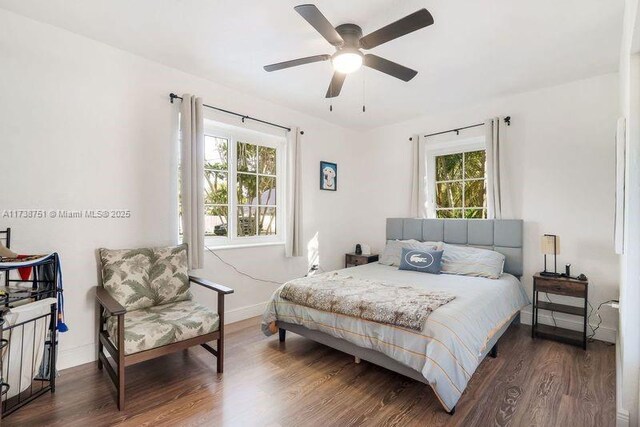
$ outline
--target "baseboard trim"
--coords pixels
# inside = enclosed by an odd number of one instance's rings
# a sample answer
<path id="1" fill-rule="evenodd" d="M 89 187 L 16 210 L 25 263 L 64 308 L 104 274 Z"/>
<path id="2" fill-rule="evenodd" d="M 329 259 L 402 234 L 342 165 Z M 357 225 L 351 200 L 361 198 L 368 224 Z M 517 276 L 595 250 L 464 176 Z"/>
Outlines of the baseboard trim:
<path id="1" fill-rule="evenodd" d="M 611 343 L 616 343 L 617 329 L 608 326 L 600 325 L 594 337 L 597 340 L 603 341 Z M 582 321 L 570 319 L 556 315 L 555 317 L 557 326 L 574 330 L 582 330 L 583 326 Z M 538 315 L 538 319 L 540 323 L 548 325 L 553 325 L 553 317 L 547 312 L 540 311 Z M 531 325 L 531 321 L 532 313 L 530 308 L 521 310 L 521 322 L 524 324 Z M 590 324 L 593 329 L 597 326 L 593 324 Z M 589 329 L 587 334 L 591 334 L 591 329 Z"/>
<path id="2" fill-rule="evenodd" d="M 262 315 L 267 305 L 268 301 L 264 301 L 257 304 L 236 308 L 231 310 L 225 311 L 225 325 L 238 322 L 243 320 Z"/>
<path id="3" fill-rule="evenodd" d="M 619 408 L 616 412 L 616 427 L 629 427 L 629 417 L 630 419 L 629 411 L 625 410 L 626 409 Z"/>
<path id="4" fill-rule="evenodd" d="M 95 342 L 71 348 L 60 348 L 58 352 L 57 367 L 59 371 L 91 362 L 97 360 L 97 347 Z M 268 302 L 266 301 L 260 303 L 237 308 L 225 311 L 225 325 L 235 323 L 243 320 L 262 315 Z"/>
<path id="5" fill-rule="evenodd" d="M 58 370 L 62 370 L 87 363 L 94 362 L 97 358 L 97 350 L 96 343 L 91 343 L 80 346 L 66 349 L 60 348 L 58 352 L 57 361 L 56 365 Z"/>

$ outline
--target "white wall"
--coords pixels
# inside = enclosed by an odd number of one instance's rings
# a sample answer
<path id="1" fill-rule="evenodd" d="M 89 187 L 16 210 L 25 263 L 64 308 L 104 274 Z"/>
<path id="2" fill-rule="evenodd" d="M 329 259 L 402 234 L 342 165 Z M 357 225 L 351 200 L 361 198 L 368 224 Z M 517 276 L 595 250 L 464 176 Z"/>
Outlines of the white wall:
<path id="1" fill-rule="evenodd" d="M 503 212 L 505 218 L 522 218 L 525 222 L 523 283 L 531 296 L 533 273 L 542 269 L 543 261 L 540 251 L 540 236 L 544 233 L 558 234 L 561 238 L 561 253 L 558 257 L 558 265 L 563 270 L 565 263 L 572 263 L 572 273 L 584 272 L 590 279 L 589 298 L 593 305 L 618 297 L 618 261 L 613 244 L 614 194 L 615 185 L 614 138 L 617 114 L 617 74 L 611 74 L 496 100 L 465 110 L 417 119 L 369 131 L 365 139 L 369 147 L 363 160 L 377 167 L 367 179 L 372 183 L 367 227 L 372 231 L 371 243 L 378 249 L 384 245 L 384 222 L 386 217 L 409 216 L 411 183 L 411 144 L 408 139 L 413 134 L 425 134 L 481 122 L 490 117 L 511 115 L 512 125 L 505 129 L 503 176 Z M 614 342 L 618 314 L 606 307 L 602 309 L 603 322 L 596 336 Z M 577 329 L 582 324 L 578 318 L 556 314 L 559 324 Z M 523 321 L 530 322 L 530 309 L 524 309 Z M 424 102 L 437 102 L 426 97 Z"/>
<path id="2" fill-rule="evenodd" d="M 617 426 L 637 426 L 640 422 L 640 327 L 640 313 L 638 309 L 640 303 L 640 162 L 640 69 L 640 22 L 638 18 L 640 14 L 637 0 L 626 0 L 625 6 L 624 26 L 620 54 L 620 115 L 627 119 L 626 135 L 626 150 L 627 160 L 626 164 L 625 231 L 625 252 L 620 259 L 620 326 L 617 347 Z"/>
<path id="3" fill-rule="evenodd" d="M 170 92 L 199 94 L 208 103 L 276 122 L 303 128 L 303 176 L 304 242 L 317 236 L 321 267 L 326 270 L 340 267 L 345 253 L 363 236 L 351 225 L 359 215 L 357 209 L 364 167 L 359 158 L 358 134 L 313 118 L 121 51 L 83 37 L 0 10 L 0 165 L 0 209 L 129 209 L 133 215 L 127 220 L 54 219 L 36 220 L 0 218 L 0 228 L 13 227 L 12 248 L 21 253 L 59 252 L 63 263 L 67 322 L 71 331 L 61 335 L 60 369 L 95 359 L 95 309 L 93 289 L 98 283 L 95 249 L 102 247 L 118 248 L 171 244 L 176 242 L 176 145 L 174 137 L 177 105 L 170 104 L 167 97 Z M 285 259 L 282 245 L 255 249 L 233 249 L 218 251 L 221 257 L 254 276 L 281 282 L 307 273 L 307 258 Z M 230 321 L 261 313 L 261 305 L 275 289 L 275 285 L 254 281 L 238 275 L 208 254 L 205 269 L 198 274 L 236 289 L 226 302 Z M 338 162 L 339 168 L 338 192 L 319 191 L 319 160 Z M 199 291 L 196 295 L 215 308 L 214 298 Z"/>

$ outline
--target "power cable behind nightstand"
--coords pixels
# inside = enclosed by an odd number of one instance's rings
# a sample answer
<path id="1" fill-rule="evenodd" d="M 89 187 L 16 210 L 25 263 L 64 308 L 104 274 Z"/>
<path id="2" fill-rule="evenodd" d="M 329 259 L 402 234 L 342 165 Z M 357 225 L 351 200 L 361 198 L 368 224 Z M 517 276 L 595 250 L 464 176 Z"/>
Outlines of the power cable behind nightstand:
<path id="1" fill-rule="evenodd" d="M 614 303 L 619 304 L 619 300 L 609 300 L 599 304 L 597 309 L 595 310 L 595 314 L 598 318 L 598 322 L 595 328 L 592 328 L 592 333 L 588 338 L 589 341 L 593 341 L 597 330 L 598 330 L 601 325 L 602 321 L 602 319 L 599 312 L 602 306 L 609 304 L 613 304 Z"/>
<path id="2" fill-rule="evenodd" d="M 551 311 L 551 316 L 553 321 L 554 327 L 557 327 L 557 324 L 554 313 L 555 312 Z M 547 300 L 549 303 L 553 303 L 550 298 L 548 294 L 549 293 L 545 293 L 545 296 Z"/>

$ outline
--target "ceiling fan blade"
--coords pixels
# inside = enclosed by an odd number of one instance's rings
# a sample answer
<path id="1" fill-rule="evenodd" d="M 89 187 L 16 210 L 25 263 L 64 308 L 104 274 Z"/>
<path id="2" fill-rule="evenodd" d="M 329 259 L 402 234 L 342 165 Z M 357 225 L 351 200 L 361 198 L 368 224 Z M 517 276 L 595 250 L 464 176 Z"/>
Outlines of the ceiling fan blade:
<path id="1" fill-rule="evenodd" d="M 370 49 L 392 40 L 433 24 L 434 20 L 428 10 L 423 8 L 407 16 L 365 36 L 360 39 L 360 45 L 365 49 Z"/>
<path id="2" fill-rule="evenodd" d="M 278 63 L 267 65 L 263 67 L 265 71 L 270 72 L 311 63 L 325 61 L 330 59 L 331 55 L 326 54 L 324 55 L 318 55 L 307 57 L 297 59 Z"/>
<path id="3" fill-rule="evenodd" d="M 332 45 L 337 46 L 344 44 L 344 40 L 343 39 L 333 26 L 314 4 L 305 4 L 303 5 L 295 6 L 294 9 L 297 12 Z"/>
<path id="4" fill-rule="evenodd" d="M 371 54 L 366 54 L 364 60 L 364 65 L 407 82 L 417 75 L 418 72 L 409 68 L 375 55 Z"/>
<path id="5" fill-rule="evenodd" d="M 347 74 L 336 72 L 335 71 L 331 81 L 325 97 L 330 98 L 336 97 L 340 94 L 346 75 Z"/>

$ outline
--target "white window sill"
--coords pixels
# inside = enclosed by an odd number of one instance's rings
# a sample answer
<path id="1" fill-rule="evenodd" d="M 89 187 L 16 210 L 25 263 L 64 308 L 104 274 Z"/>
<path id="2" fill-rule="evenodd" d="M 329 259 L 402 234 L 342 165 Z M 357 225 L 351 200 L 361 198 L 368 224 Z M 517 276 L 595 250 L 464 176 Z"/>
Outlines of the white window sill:
<path id="1" fill-rule="evenodd" d="M 216 242 L 211 244 L 205 241 L 205 249 L 215 250 L 238 249 L 257 247 L 279 246 L 280 245 L 284 246 L 285 242 L 278 241 L 274 242 L 266 242 L 244 243 L 237 243 L 221 245 Z"/>

